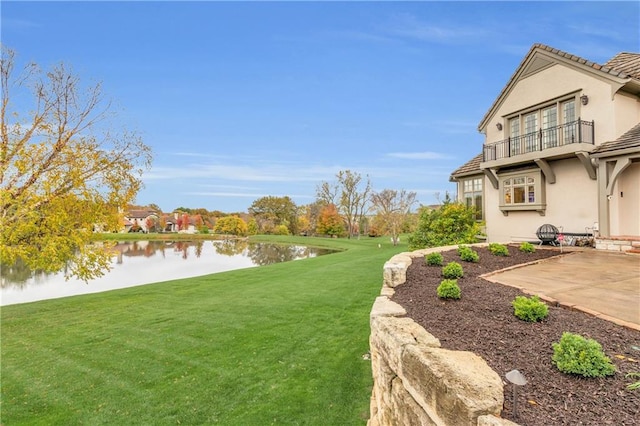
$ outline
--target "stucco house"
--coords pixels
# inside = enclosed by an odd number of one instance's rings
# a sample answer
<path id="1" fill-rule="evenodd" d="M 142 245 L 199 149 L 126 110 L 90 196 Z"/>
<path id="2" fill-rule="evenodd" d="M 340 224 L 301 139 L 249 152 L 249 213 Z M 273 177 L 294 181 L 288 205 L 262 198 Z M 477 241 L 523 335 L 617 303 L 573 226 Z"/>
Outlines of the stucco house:
<path id="1" fill-rule="evenodd" d="M 155 211 L 149 210 L 128 210 L 124 215 L 124 232 L 129 232 L 134 227 L 142 232 L 148 232 L 148 223 L 157 223 L 158 219 L 158 215 Z"/>
<path id="2" fill-rule="evenodd" d="M 536 230 L 543 224 L 553 224 L 568 233 L 594 233 L 601 240 L 624 240 L 626 246 L 640 246 L 640 53 L 621 53 L 601 65 L 542 44 L 535 43 L 480 122 L 478 129 L 486 137 L 480 153 L 451 174 L 451 180 L 457 183 L 458 199 L 478 208 L 479 218 L 486 221 L 487 240 L 494 241 L 536 240 Z"/>

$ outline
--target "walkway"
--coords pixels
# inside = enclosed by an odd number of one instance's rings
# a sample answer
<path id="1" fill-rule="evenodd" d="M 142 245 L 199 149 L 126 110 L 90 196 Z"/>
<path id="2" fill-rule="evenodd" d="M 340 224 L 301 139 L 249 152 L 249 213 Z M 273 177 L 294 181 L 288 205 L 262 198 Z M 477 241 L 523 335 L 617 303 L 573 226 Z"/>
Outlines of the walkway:
<path id="1" fill-rule="evenodd" d="M 591 249 L 572 251 L 558 258 L 549 259 L 538 263 L 493 274 L 484 278 L 490 281 L 523 289 L 532 294 L 537 294 L 544 299 L 572 309 L 581 310 L 628 327 L 640 330 L 640 255 L 617 253 Z"/>

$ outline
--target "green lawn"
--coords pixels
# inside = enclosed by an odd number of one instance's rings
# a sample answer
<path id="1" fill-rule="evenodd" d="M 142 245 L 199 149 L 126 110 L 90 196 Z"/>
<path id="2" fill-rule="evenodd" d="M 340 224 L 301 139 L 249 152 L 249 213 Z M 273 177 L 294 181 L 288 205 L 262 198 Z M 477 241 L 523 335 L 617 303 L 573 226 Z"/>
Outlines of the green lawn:
<path id="1" fill-rule="evenodd" d="M 361 357 L 368 351 L 368 314 L 382 284 L 382 265 L 395 253 L 406 250 L 406 245 L 392 247 L 388 239 L 337 240 L 296 237 L 254 237 L 255 240 L 282 241 L 342 249 L 342 252 L 310 259 L 69 298 L 3 307 L 1 311 L 1 424 L 6 425 L 90 425 L 103 424 L 126 425 L 201 424 L 246 425 L 290 424 L 295 425 L 363 425 L 368 415 L 371 381 L 370 363 Z"/>

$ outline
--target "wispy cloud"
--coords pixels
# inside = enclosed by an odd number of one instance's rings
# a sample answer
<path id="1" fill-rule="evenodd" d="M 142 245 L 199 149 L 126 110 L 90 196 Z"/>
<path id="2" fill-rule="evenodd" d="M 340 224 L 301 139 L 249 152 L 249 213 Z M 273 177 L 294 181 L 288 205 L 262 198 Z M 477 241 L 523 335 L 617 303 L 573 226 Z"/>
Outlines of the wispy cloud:
<path id="1" fill-rule="evenodd" d="M 2 23 L 3 29 L 8 30 L 26 30 L 40 27 L 41 25 L 33 21 L 28 20 L 24 19 L 14 18 L 3 18 Z"/>
<path id="2" fill-rule="evenodd" d="M 340 169 L 335 167 L 295 165 L 274 163 L 270 164 L 238 165 L 213 163 L 209 164 L 189 164 L 182 166 L 161 166 L 155 167 L 149 172 L 145 174 L 145 180 L 204 178 L 213 178 L 232 181 L 277 182 L 319 181 L 335 174 Z"/>
<path id="3" fill-rule="evenodd" d="M 441 23 L 436 24 L 431 22 L 420 20 L 415 16 L 410 14 L 405 13 L 396 15 L 391 22 L 384 29 L 387 33 L 400 37 L 440 43 L 456 43 L 472 41 L 476 42 L 487 37 L 489 32 L 481 26 L 466 26 L 461 24 L 453 25 L 455 24 L 448 25 Z"/>
<path id="4" fill-rule="evenodd" d="M 415 160 L 431 160 L 448 159 L 452 158 L 448 156 L 440 153 L 425 151 L 427 152 L 402 152 L 388 153 L 387 156 L 395 158 Z"/>
<path id="5" fill-rule="evenodd" d="M 298 199 L 302 198 L 306 198 L 311 199 L 315 197 L 309 195 L 283 194 L 275 194 L 264 192 L 245 193 L 241 192 L 211 192 L 203 191 L 201 192 L 186 192 L 183 194 L 196 196 L 219 197 L 242 198 L 258 198 L 267 196 L 271 196 L 282 197 L 287 196 Z"/>

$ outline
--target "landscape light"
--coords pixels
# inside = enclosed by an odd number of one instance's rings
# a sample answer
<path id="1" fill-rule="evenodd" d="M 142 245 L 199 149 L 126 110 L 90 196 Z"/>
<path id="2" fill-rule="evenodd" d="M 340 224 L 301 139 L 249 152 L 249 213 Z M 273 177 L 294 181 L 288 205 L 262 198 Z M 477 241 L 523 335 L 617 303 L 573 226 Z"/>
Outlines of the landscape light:
<path id="1" fill-rule="evenodd" d="M 513 384 L 513 405 L 514 417 L 517 418 L 516 398 L 517 392 L 517 386 L 523 386 L 527 384 L 526 378 L 517 370 L 513 370 L 505 374 L 506 379 Z"/>

